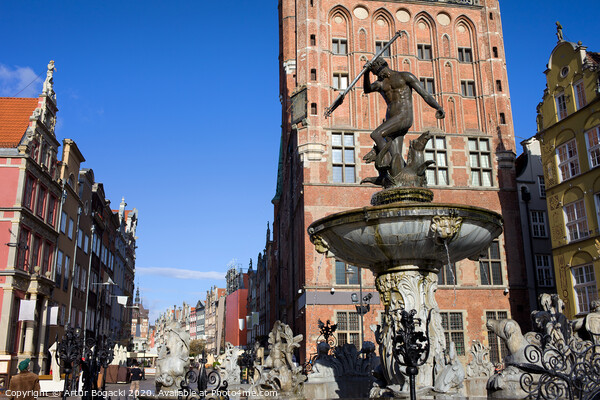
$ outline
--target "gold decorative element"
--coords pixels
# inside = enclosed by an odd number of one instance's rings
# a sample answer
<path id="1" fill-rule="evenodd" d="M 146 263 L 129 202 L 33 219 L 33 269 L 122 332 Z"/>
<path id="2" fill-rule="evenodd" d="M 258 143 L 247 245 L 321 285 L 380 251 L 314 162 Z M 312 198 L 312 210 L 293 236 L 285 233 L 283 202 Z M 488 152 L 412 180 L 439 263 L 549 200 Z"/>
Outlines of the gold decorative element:
<path id="1" fill-rule="evenodd" d="M 317 235 L 313 235 L 310 237 L 311 241 L 315 247 L 315 249 L 318 253 L 323 254 L 327 253 L 329 250 L 329 246 L 327 243 L 321 236 Z"/>
<path id="2" fill-rule="evenodd" d="M 453 216 L 433 216 L 430 229 L 433 231 L 438 241 L 442 242 L 451 240 L 461 229 L 463 219 L 461 217 Z"/>
<path id="3" fill-rule="evenodd" d="M 600 241 L 597 239 L 595 239 L 595 245 L 598 255 L 600 255 Z"/>

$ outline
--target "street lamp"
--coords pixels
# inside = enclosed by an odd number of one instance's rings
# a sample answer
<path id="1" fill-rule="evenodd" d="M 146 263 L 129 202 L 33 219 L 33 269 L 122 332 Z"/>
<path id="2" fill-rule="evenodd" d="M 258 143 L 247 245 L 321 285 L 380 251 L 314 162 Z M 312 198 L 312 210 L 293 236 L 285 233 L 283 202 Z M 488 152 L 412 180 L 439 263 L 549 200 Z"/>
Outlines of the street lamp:
<path id="1" fill-rule="evenodd" d="M 357 267 L 357 271 L 359 279 L 359 294 L 355 293 L 351 293 L 351 301 L 355 304 L 356 310 L 360 317 L 361 347 L 364 342 L 364 326 L 363 315 L 370 311 L 370 301 L 373 295 L 370 293 L 363 297 L 362 292 L 362 272 L 360 267 Z M 367 305 L 362 305 L 364 301 Z"/>

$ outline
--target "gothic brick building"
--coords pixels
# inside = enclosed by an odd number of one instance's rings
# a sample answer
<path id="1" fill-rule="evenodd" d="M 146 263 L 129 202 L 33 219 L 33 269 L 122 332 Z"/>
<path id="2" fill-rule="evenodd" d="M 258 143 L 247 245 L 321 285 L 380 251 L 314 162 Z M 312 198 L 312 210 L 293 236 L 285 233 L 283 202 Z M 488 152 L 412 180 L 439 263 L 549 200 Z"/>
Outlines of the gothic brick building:
<path id="1" fill-rule="evenodd" d="M 362 179 L 377 175 L 373 166 L 361 160 L 374 146 L 369 133 L 385 119 L 385 103 L 379 94 L 364 95 L 361 78 L 329 120 L 322 113 L 383 45 L 398 31 L 405 31 L 384 56 L 392 69 L 412 72 L 445 109 L 447 118 L 437 121 L 435 113 L 418 95 L 414 97 L 415 122 L 405 142 L 427 129 L 436 135 L 428 145 L 427 156 L 437 162 L 427 172 L 428 182 L 435 195 L 434 202 L 459 203 L 485 207 L 504 215 L 504 232 L 478 261 L 465 260 L 441 271 L 437 296 L 447 337 L 455 341 L 458 354 L 466 361 L 470 343 L 476 339 L 491 347 L 492 362 L 502 357 L 499 341 L 486 327 L 486 319 L 510 317 L 527 324 L 529 312 L 515 181 L 515 146 L 498 0 L 432 1 L 279 0 L 280 36 L 280 97 L 282 104 L 282 128 L 277 190 L 273 201 L 275 208 L 271 285 L 278 299 L 271 306 L 275 317 L 291 325 L 295 333 L 303 333 L 305 340 L 300 352 L 301 361 L 314 352 L 319 333 L 316 322 L 330 320 L 338 324 L 337 342 L 360 344 L 361 339 L 375 341 L 369 325 L 378 323 L 382 311 L 372 273 L 319 255 L 310 242 L 306 229 L 314 220 L 336 212 L 369 205 L 371 196 L 380 188 L 359 183 Z M 361 291 L 372 294 L 371 311 L 364 315 L 362 326 L 350 295 Z"/>

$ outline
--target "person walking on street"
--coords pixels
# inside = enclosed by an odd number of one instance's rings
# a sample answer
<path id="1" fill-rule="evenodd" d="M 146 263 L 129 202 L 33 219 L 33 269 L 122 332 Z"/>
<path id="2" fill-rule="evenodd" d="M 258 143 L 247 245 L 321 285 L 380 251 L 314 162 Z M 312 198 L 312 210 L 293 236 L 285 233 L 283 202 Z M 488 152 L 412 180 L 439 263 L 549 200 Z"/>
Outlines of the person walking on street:
<path id="1" fill-rule="evenodd" d="M 132 367 L 130 371 L 131 382 L 130 389 L 130 393 L 133 394 L 134 398 L 138 398 L 139 393 L 140 389 L 140 382 L 143 378 L 143 374 L 142 370 L 138 367 L 138 363 L 134 361 L 133 365 L 133 369 Z"/>
<path id="2" fill-rule="evenodd" d="M 12 377 L 10 381 L 9 389 L 7 393 L 9 400 L 32 400 L 37 399 L 40 390 L 39 377 L 38 375 L 32 372 L 28 371 L 30 361 L 29 357 L 18 364 L 19 374 Z"/>

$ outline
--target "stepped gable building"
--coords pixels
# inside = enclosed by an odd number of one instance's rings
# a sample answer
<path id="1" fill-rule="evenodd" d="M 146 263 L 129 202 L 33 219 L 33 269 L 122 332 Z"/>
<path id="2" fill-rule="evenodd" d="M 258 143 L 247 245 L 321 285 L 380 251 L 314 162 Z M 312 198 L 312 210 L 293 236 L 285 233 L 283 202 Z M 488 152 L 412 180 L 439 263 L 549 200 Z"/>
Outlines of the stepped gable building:
<path id="1" fill-rule="evenodd" d="M 427 172 L 428 183 L 435 195 L 434 202 L 458 203 L 486 207 L 504 215 L 504 232 L 478 261 L 465 260 L 441 271 L 437 296 L 447 337 L 455 342 L 458 354 L 465 363 L 471 341 L 479 340 L 489 347 L 492 361 L 498 361 L 505 354 L 497 337 L 485 327 L 488 319 L 510 317 L 529 325 L 527 279 L 523 263 L 519 209 L 515 181 L 515 146 L 499 4 L 497 0 L 433 1 L 279 0 L 280 46 L 280 97 L 282 104 L 282 126 L 273 229 L 274 255 L 271 283 L 277 298 L 272 304 L 276 317 L 291 325 L 295 333 L 305 335 L 299 357 L 304 362 L 316 349 L 318 319 L 337 323 L 337 344 L 353 343 L 360 347 L 362 333 L 366 341 L 375 341 L 370 325 L 379 323 L 382 310 L 372 273 L 318 254 L 310 242 L 306 228 L 317 219 L 336 212 L 369 205 L 371 196 L 381 188 L 359 184 L 362 179 L 378 175 L 374 167 L 361 160 L 374 146 L 369 134 L 385 119 L 385 103 L 379 94 L 364 95 L 362 78 L 328 120 L 324 118 L 324 111 L 361 70 L 366 62 L 398 31 L 404 31 L 383 56 L 393 70 L 411 71 L 444 108 L 447 118 L 437 121 L 435 113 L 418 95 L 414 97 L 415 122 L 404 142 L 429 129 L 435 136 L 428 145 L 427 157 L 437 162 Z M 359 293 L 361 284 L 363 295 L 372 294 L 370 313 L 366 313 L 362 325 L 351 298 L 352 293 Z"/>
<path id="2" fill-rule="evenodd" d="M 545 72 L 547 83 L 541 102 L 538 106 L 538 132 L 536 136 L 540 143 L 547 198 L 549 226 L 557 290 L 566 307 L 565 314 L 570 318 L 584 315 L 591 311 L 590 302 L 598 298 L 598 278 L 600 274 L 600 232 L 600 72 L 600 53 L 588 51 L 584 44 L 564 41 L 561 28 L 557 30 L 558 42 L 552 51 Z"/>

